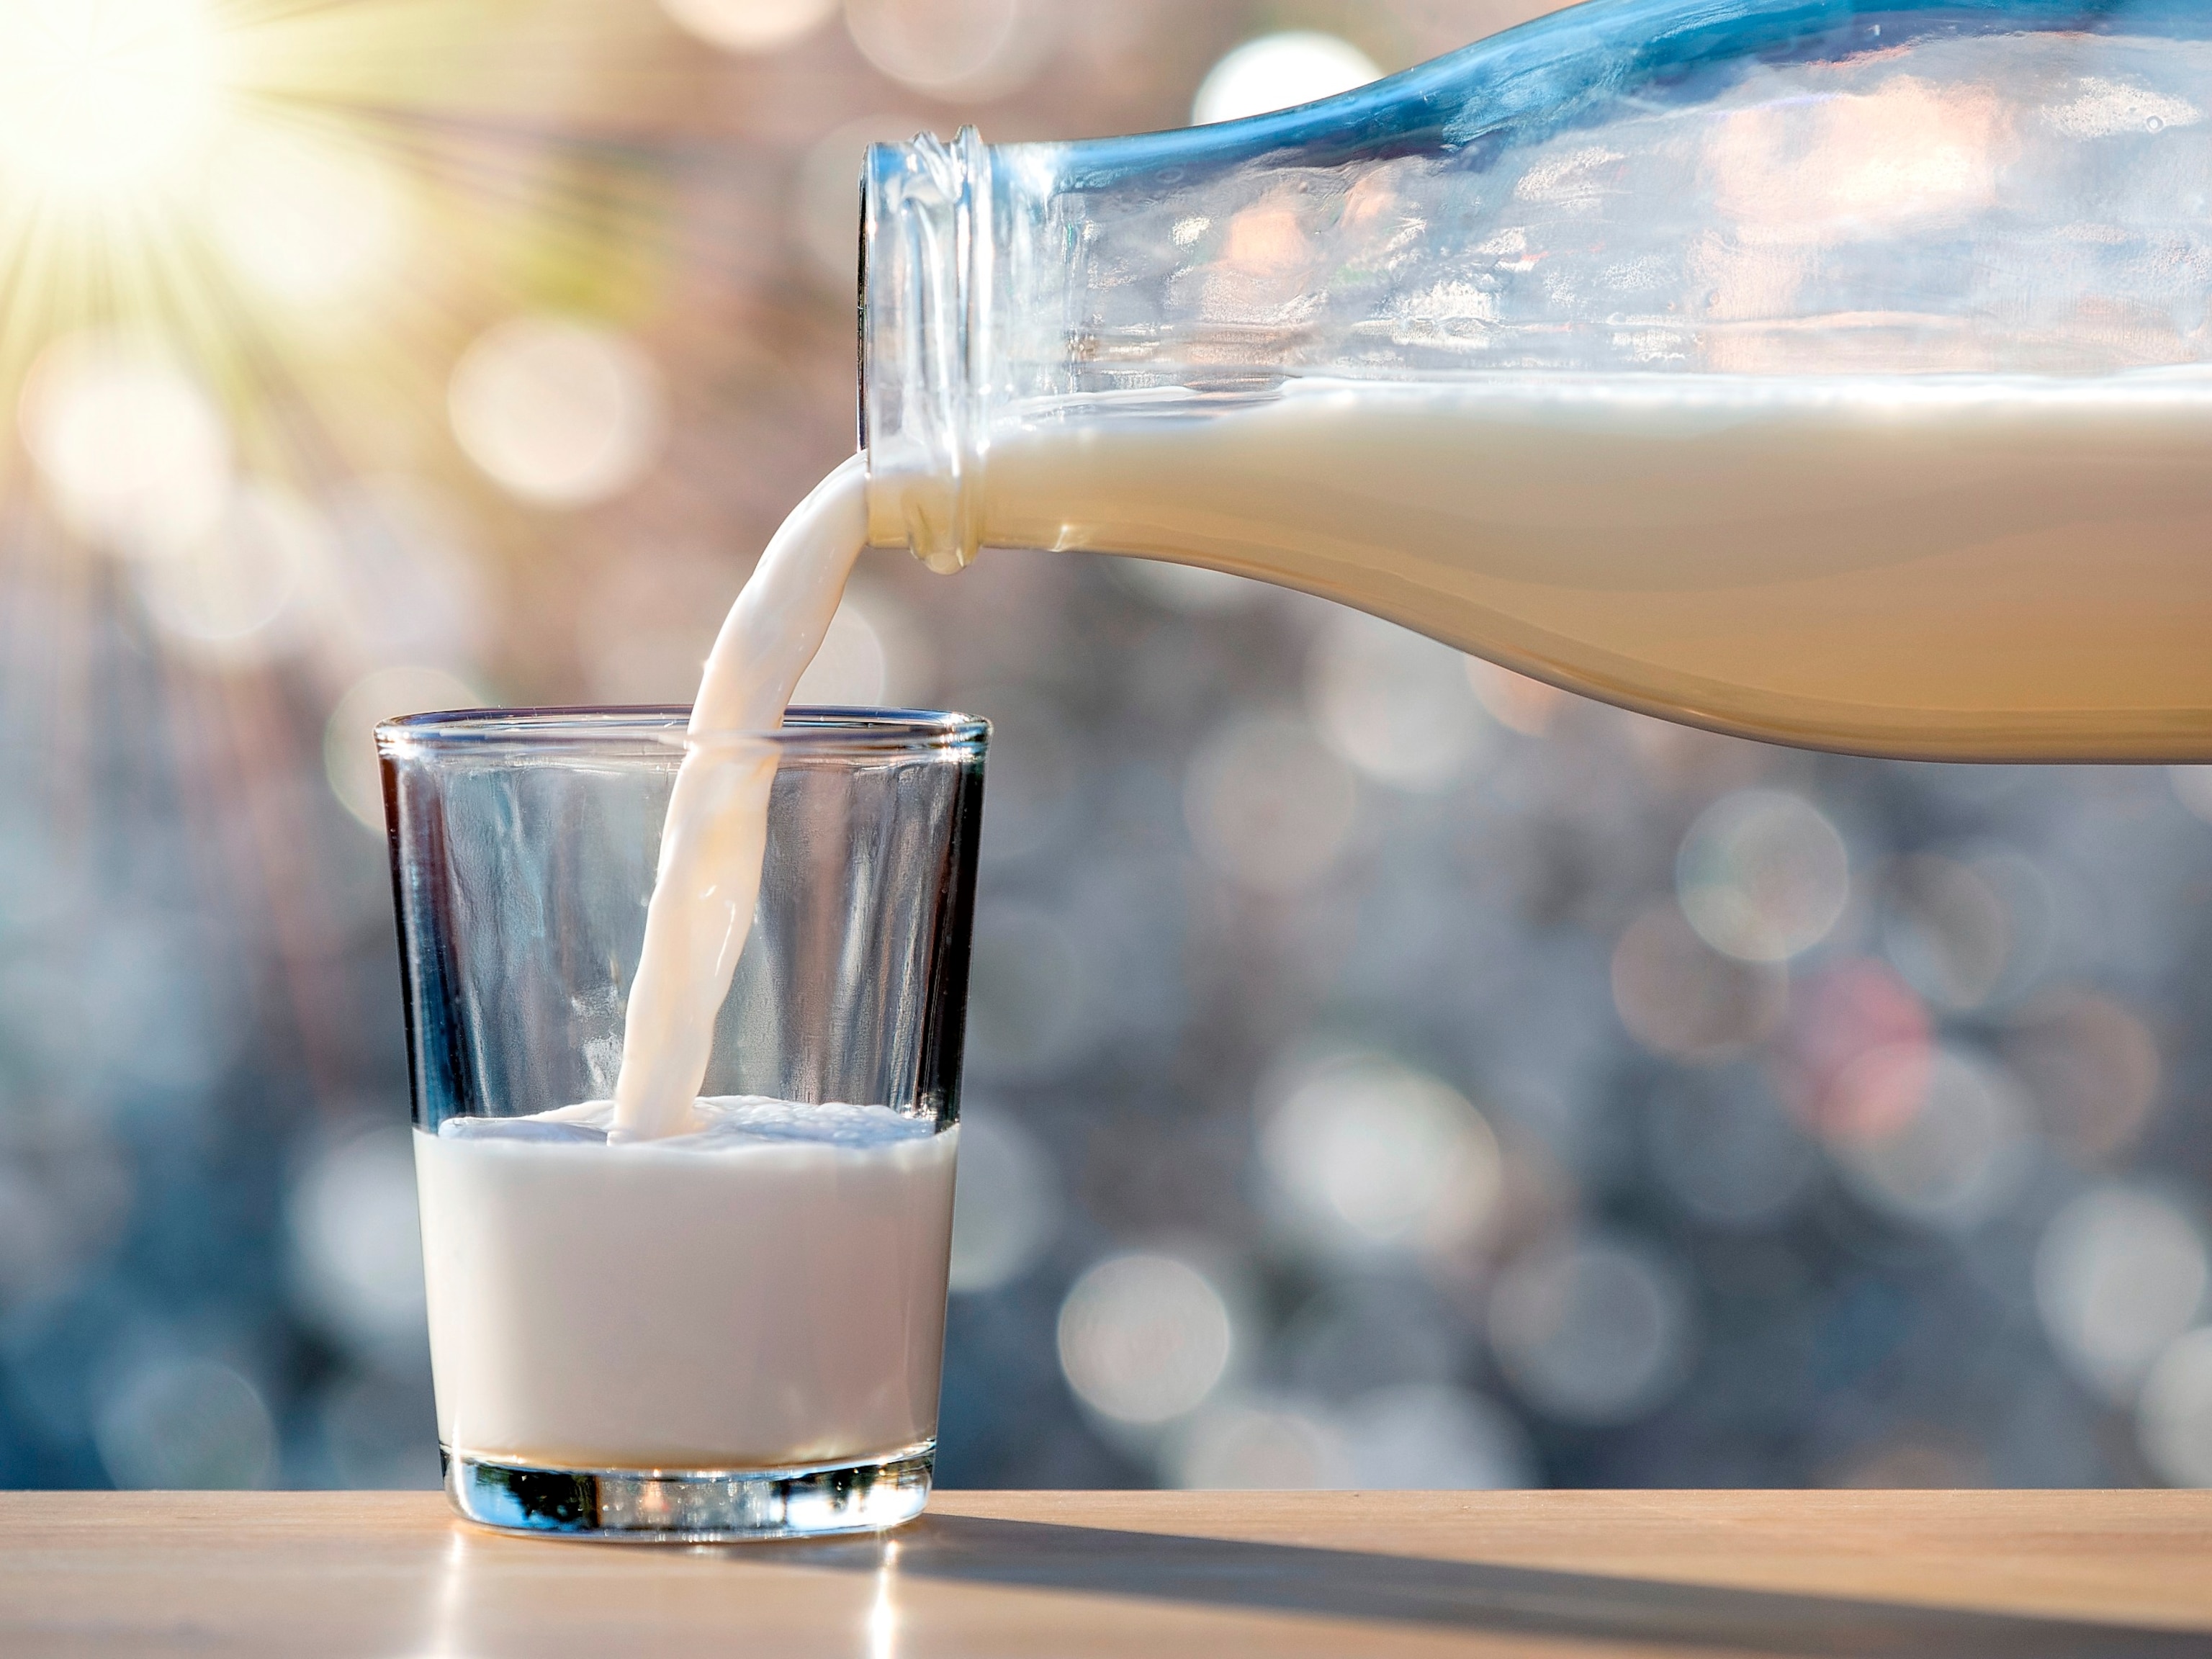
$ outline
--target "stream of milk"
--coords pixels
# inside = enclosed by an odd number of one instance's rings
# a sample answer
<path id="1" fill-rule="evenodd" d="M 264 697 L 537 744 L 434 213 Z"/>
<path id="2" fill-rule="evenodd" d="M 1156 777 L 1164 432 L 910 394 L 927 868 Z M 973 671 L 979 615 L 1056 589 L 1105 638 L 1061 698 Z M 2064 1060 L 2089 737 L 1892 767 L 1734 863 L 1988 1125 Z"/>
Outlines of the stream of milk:
<path id="1" fill-rule="evenodd" d="M 649 1139 L 682 1133 L 689 1125 L 709 1058 L 715 1022 L 751 924 L 765 850 L 768 804 L 777 764 L 772 748 L 750 756 L 714 744 L 717 734 L 763 732 L 779 727 L 795 686 L 822 644 L 866 533 L 865 457 L 854 456 L 836 468 L 795 508 L 778 530 L 724 622 L 707 662 L 686 732 L 692 744 L 681 765 L 666 815 L 641 958 L 629 993 L 611 1139 Z"/>

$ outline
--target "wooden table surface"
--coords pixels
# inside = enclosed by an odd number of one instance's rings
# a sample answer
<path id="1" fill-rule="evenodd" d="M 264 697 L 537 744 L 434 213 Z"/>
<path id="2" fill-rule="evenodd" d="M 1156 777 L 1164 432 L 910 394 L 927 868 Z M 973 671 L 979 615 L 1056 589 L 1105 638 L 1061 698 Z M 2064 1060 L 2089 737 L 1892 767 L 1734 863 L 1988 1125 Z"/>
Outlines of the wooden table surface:
<path id="1" fill-rule="evenodd" d="M 205 1654 L 459 1659 L 564 1653 L 1073 1658 L 1103 1654 L 1235 1656 L 1591 1655 L 1928 1655 L 1948 1658 L 2212 1655 L 2212 1492 L 1558 1492 L 1502 1493 L 939 1493 L 926 1517 L 894 1534 L 816 1543 L 696 1548 L 594 1545 L 508 1538 L 457 1522 L 437 1494 L 0 1494 L 0 1656 Z"/>

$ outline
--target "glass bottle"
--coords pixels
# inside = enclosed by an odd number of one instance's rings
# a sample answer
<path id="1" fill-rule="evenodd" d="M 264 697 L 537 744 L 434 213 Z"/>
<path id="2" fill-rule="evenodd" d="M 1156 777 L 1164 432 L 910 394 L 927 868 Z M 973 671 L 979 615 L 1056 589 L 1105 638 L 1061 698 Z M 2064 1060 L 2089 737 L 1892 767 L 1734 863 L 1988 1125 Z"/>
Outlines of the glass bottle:
<path id="1" fill-rule="evenodd" d="M 863 179 L 860 426 L 870 459 L 872 539 L 956 569 L 987 544 L 1109 551 L 1231 570 L 1342 600 L 1563 687 L 1715 729 L 1839 750 L 1950 758 L 2212 760 L 2212 7 L 2162 0 L 1817 3 L 1811 0 L 1608 0 L 1573 8 L 1336 99 L 1214 127 L 1091 142 L 986 147 L 973 132 L 873 149 Z"/>

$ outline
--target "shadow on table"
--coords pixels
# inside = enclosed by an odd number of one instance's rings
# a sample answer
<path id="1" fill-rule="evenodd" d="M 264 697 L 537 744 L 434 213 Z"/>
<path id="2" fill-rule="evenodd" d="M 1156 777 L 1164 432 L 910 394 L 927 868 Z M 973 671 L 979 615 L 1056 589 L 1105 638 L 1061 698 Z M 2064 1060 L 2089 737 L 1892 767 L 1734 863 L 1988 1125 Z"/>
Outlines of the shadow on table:
<path id="1" fill-rule="evenodd" d="M 1200 1606 L 1395 1621 L 1487 1634 L 1693 1646 L 1783 1656 L 1939 1656 L 1943 1659 L 2039 1659 L 2042 1656 L 2096 1656 L 2098 1659 L 2201 1659 L 2211 1650 L 2205 1634 L 2032 1616 L 1934 1608 L 1824 1595 L 1770 1592 L 1328 1549 L 1010 1520 L 928 1515 L 893 1534 L 900 1577 L 1153 1599 Z M 872 1538 L 793 1547 L 811 1565 L 874 1572 L 885 1565 L 884 1541 Z"/>

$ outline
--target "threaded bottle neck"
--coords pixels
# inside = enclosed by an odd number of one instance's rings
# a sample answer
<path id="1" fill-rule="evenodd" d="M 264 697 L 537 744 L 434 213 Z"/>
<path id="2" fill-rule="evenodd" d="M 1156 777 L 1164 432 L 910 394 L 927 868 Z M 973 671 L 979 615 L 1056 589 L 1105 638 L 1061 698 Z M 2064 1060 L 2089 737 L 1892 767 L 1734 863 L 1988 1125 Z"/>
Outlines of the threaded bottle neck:
<path id="1" fill-rule="evenodd" d="M 859 325 L 860 439 L 868 457 L 870 540 L 877 545 L 907 545 L 933 570 L 956 571 L 973 558 L 981 537 L 981 477 L 988 447 L 981 391 L 988 382 L 992 240 L 989 151 L 970 127 L 946 144 L 926 134 L 908 143 L 876 144 L 869 151 L 863 176 Z"/>

